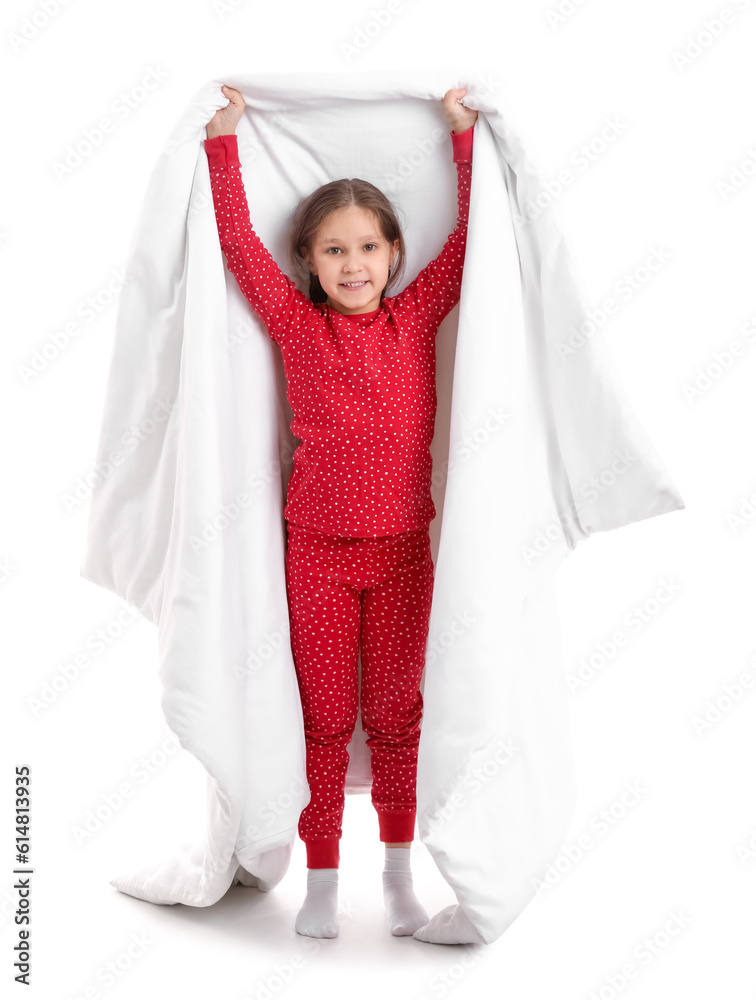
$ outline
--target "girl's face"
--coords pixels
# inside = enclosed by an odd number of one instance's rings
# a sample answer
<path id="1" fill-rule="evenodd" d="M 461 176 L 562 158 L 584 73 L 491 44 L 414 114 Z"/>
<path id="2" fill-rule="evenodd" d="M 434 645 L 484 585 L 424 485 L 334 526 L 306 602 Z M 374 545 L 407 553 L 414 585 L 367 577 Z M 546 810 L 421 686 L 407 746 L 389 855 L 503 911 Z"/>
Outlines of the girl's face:
<path id="1" fill-rule="evenodd" d="M 308 262 L 311 272 L 317 275 L 331 307 L 342 314 L 364 313 L 380 307 L 380 295 L 387 282 L 389 266 L 394 261 L 399 244 L 397 239 L 392 245 L 384 238 L 374 215 L 362 207 L 351 205 L 330 213 L 316 232 Z"/>

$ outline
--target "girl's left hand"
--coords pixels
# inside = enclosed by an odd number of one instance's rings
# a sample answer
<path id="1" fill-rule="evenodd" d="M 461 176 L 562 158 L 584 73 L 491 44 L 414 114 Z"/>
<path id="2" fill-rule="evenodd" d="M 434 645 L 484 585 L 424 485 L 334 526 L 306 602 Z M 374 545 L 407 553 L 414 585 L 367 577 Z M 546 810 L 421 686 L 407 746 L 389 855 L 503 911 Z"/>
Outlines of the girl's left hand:
<path id="1" fill-rule="evenodd" d="M 446 122 L 457 134 L 465 131 L 474 124 L 478 116 L 478 111 L 466 107 L 457 101 L 467 93 L 466 88 L 448 89 L 443 99 L 444 118 Z"/>

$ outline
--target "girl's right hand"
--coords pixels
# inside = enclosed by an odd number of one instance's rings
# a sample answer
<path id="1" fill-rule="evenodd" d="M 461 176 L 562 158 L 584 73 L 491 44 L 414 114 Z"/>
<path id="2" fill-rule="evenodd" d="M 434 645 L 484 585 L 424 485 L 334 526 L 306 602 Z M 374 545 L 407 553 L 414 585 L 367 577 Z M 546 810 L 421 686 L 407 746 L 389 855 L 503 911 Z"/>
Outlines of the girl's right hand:
<path id="1" fill-rule="evenodd" d="M 226 106 L 216 111 L 212 119 L 207 123 L 206 130 L 208 139 L 221 135 L 235 134 L 235 128 L 242 116 L 245 105 L 242 95 L 238 90 L 222 85 L 223 94 L 231 102 Z"/>

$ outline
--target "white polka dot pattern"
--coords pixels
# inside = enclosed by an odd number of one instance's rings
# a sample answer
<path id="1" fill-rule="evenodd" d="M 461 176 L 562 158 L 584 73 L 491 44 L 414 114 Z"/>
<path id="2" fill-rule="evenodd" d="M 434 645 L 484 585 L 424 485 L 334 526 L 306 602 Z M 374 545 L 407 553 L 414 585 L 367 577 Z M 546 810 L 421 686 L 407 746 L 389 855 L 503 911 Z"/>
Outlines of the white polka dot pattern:
<path id="1" fill-rule="evenodd" d="M 429 523 L 437 515 L 431 496 L 432 458 L 430 452 L 436 413 L 435 337 L 439 323 L 459 300 L 466 242 L 470 190 L 473 127 L 458 135 L 451 133 L 458 178 L 458 219 L 440 254 L 398 295 L 384 298 L 378 311 L 344 316 L 324 303 L 313 304 L 281 270 L 252 228 L 235 134 L 205 140 L 218 232 L 228 267 L 283 354 L 288 398 L 294 414 L 291 430 L 301 441 L 294 454 L 284 513 L 287 521 L 336 536 L 373 537 L 408 531 Z"/>

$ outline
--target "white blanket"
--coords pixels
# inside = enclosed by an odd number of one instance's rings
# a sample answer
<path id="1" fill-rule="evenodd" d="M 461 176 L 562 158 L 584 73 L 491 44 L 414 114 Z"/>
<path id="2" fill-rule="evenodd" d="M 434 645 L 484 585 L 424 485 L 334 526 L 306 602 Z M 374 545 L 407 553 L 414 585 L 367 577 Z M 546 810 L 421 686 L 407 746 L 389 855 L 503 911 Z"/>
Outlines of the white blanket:
<path id="1" fill-rule="evenodd" d="M 157 903 L 212 904 L 236 881 L 269 891 L 287 872 L 300 812 L 309 800 L 301 706 L 288 634 L 283 506 L 294 447 L 282 358 L 227 268 L 219 245 L 203 139 L 225 83 L 242 91 L 247 107 L 236 132 L 253 225 L 283 270 L 293 276 L 284 252 L 287 218 L 301 197 L 333 178 L 361 176 L 381 187 L 399 208 L 409 248 L 405 284 L 439 252 L 456 219 L 456 170 L 440 101 L 449 87 L 468 87 L 465 103 L 476 110 L 469 231 L 461 299 L 437 332 L 438 412 L 433 443 L 435 519 L 431 525 L 435 581 L 423 690 L 425 704 L 418 764 L 418 832 L 459 902 L 442 910 L 415 936 L 426 941 L 492 942 L 517 918 L 567 835 L 574 804 L 573 769 L 553 574 L 565 556 L 590 535 L 686 506 L 632 408 L 600 333 L 578 334 L 588 310 L 570 250 L 549 206 L 532 212 L 542 184 L 499 90 L 484 76 L 439 69 L 351 74 L 229 74 L 203 85 L 183 112 L 153 170 L 126 264 L 130 277 L 120 301 L 97 460 L 104 481 L 93 493 L 82 576 L 124 598 L 157 626 L 163 709 L 168 726 L 208 772 L 208 816 L 205 842 L 185 844 L 174 856 L 112 881 L 120 891 Z M 350 747 L 347 791 L 370 792 L 369 756 L 360 722 Z M 143 427 L 138 447 L 124 434 L 134 423 Z"/>

